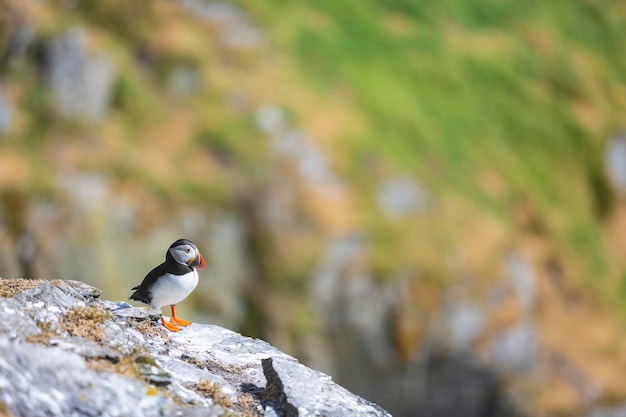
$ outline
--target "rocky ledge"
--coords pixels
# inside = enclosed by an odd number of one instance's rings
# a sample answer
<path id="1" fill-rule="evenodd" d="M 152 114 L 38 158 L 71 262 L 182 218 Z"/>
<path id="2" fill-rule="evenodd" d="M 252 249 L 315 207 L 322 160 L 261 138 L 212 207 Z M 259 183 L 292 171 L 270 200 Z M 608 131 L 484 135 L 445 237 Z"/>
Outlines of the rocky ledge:
<path id="1" fill-rule="evenodd" d="M 159 323 L 159 311 L 133 307 L 126 302 L 99 301 L 100 291 L 80 281 L 0 280 L 0 416 L 233 416 L 390 416 L 382 408 L 351 393 L 333 382 L 329 376 L 306 367 L 293 358 L 263 341 L 246 337 L 218 326 L 194 324 L 178 333 L 166 332 Z"/>

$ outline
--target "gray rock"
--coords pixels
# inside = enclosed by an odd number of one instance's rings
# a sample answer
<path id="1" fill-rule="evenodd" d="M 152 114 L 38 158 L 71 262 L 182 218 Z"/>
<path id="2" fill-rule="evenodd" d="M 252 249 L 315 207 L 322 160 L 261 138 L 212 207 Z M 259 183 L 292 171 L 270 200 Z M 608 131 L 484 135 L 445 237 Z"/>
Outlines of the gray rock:
<path id="1" fill-rule="evenodd" d="M 188 95 L 196 91 L 200 88 L 200 81 L 198 73 L 196 69 L 191 67 L 182 67 L 174 70 L 168 80 L 168 87 L 174 94 L 183 96 Z"/>
<path id="2" fill-rule="evenodd" d="M 24 57 L 28 49 L 35 39 L 35 29 L 30 22 L 24 20 L 17 22 L 17 26 L 12 32 L 9 28 L 9 33 L 7 37 L 3 56 L 2 58 L 5 63 L 10 63 Z"/>
<path id="3" fill-rule="evenodd" d="M 517 252 L 511 252 L 505 260 L 505 269 L 510 280 L 516 295 L 521 304 L 526 311 L 530 310 L 534 305 L 536 298 L 536 289 L 532 267 L 526 258 Z"/>
<path id="4" fill-rule="evenodd" d="M 393 286 L 377 283 L 371 274 L 368 273 L 353 277 L 344 284 L 346 292 L 345 297 L 345 320 L 348 328 L 352 329 L 358 337 L 357 344 L 361 346 L 368 360 L 381 367 L 387 366 L 394 361 L 396 354 L 395 346 L 389 336 L 390 320 L 388 319 L 393 313 L 397 304 L 397 292 Z"/>
<path id="5" fill-rule="evenodd" d="M 166 332 L 160 324 L 158 312 L 150 309 L 129 307 L 125 302 L 99 301 L 99 290 L 79 282 L 57 280 L 20 293 L 11 298 L 0 298 L 0 311 L 4 314 L 0 326 L 0 400 L 13 416 L 159 416 L 163 415 L 216 416 L 226 413 L 251 413 L 255 415 L 340 415 L 388 416 L 387 412 L 333 383 L 330 377 L 301 365 L 298 361 L 263 341 L 246 337 L 218 326 L 194 324 L 177 333 Z M 79 322 L 68 324 L 67 314 L 79 307 L 98 312 L 99 322 L 84 316 Z M 106 373 L 91 363 L 106 363 L 113 370 Z M 44 345 L 33 344 L 32 336 L 47 340 Z M 239 400 L 245 395 L 253 395 L 253 402 Z M 71 335 L 81 328 L 86 331 L 83 336 Z M 210 386 L 212 394 L 207 394 L 201 386 Z M 115 366 L 127 366 L 123 372 Z"/>
<path id="6" fill-rule="evenodd" d="M 110 311 L 116 311 L 128 309 L 132 309 L 133 306 L 127 302 L 121 301 L 114 302 L 106 300 L 104 301 L 103 302 L 103 307 Z"/>
<path id="7" fill-rule="evenodd" d="M 266 104 L 260 107 L 255 114 L 255 121 L 258 128 L 265 133 L 275 135 L 281 133 L 286 128 L 286 124 L 284 112 L 281 108 L 275 105 Z"/>
<path id="8" fill-rule="evenodd" d="M 218 29 L 217 35 L 221 44 L 229 48 L 242 49 L 251 49 L 256 47 L 262 42 L 262 31 L 256 26 L 251 23 L 249 18 L 241 9 L 234 5 L 215 1 L 191 0 L 181 0 L 181 5 L 201 19 L 212 25 Z"/>
<path id="9" fill-rule="evenodd" d="M 77 204 L 81 209 L 92 211 L 103 206 L 110 195 L 110 189 L 109 180 L 103 175 L 92 173 L 86 173 L 74 171 L 63 171 L 57 175 L 57 183 L 60 189 L 64 190 L 68 195 L 72 197 Z"/>
<path id="10" fill-rule="evenodd" d="M 299 175 L 313 187 L 317 188 L 321 193 L 326 189 L 333 193 L 335 187 L 340 187 L 342 183 L 331 167 L 327 157 L 314 141 L 306 132 L 295 129 L 286 129 L 270 136 L 270 143 L 271 151 L 277 156 L 291 158 L 295 163 Z"/>
<path id="11" fill-rule="evenodd" d="M 181 0 L 181 5 L 192 12 L 198 17 L 210 23 L 218 25 L 229 25 L 244 19 L 244 15 L 242 11 L 234 5 L 215 1 L 210 2 L 201 0 Z"/>
<path id="12" fill-rule="evenodd" d="M 267 384 L 264 397 L 274 404 L 274 408 L 278 410 L 280 416 L 392 416 L 386 411 L 374 404 L 352 394 L 344 388 L 332 382 L 330 377 L 322 373 L 308 368 L 292 360 L 278 357 L 263 359 L 263 369 Z"/>
<path id="13" fill-rule="evenodd" d="M 246 254 L 246 241 L 247 237 L 245 225 L 240 216 L 229 214 L 224 214 L 216 217 L 211 224 L 208 236 L 208 243 L 207 265 L 209 265 L 210 279 L 210 285 L 200 287 L 198 291 L 215 305 L 220 313 L 219 323 L 230 327 L 239 328 L 245 317 L 245 306 L 243 302 L 242 291 L 245 282 L 252 274 L 249 258 Z"/>
<path id="14" fill-rule="evenodd" d="M 278 233 L 295 228 L 297 216 L 297 208 L 298 200 L 296 195 L 292 177 L 287 176 L 280 172 L 276 171 L 271 174 L 271 186 L 266 188 L 263 198 L 260 200 L 258 210 L 265 226 L 274 233 Z"/>
<path id="15" fill-rule="evenodd" d="M 390 218 L 401 218 L 416 213 L 424 212 L 430 203 L 430 199 L 428 194 L 425 189 L 414 181 L 408 178 L 393 178 L 385 181 L 379 185 L 377 193 L 378 201 L 379 205 Z"/>
<path id="16" fill-rule="evenodd" d="M 480 307 L 469 304 L 461 300 L 455 300 L 449 304 L 446 316 L 446 338 L 452 350 L 456 352 L 466 350 L 471 348 L 472 344 L 484 332 L 487 321 L 486 313 Z"/>
<path id="17" fill-rule="evenodd" d="M 608 142 L 605 152 L 605 166 L 607 174 L 615 188 L 622 193 L 626 193 L 626 132 L 618 132 Z"/>
<path id="18" fill-rule="evenodd" d="M 116 362 L 120 360 L 121 354 L 118 352 L 108 347 L 102 346 L 83 337 L 73 336 L 63 338 L 58 338 L 54 337 L 50 338 L 49 343 L 52 346 L 58 347 L 66 351 L 76 353 L 86 358 L 101 358 L 110 360 Z"/>
<path id="19" fill-rule="evenodd" d="M 47 79 L 56 105 L 63 116 L 91 122 L 103 120 L 107 115 L 110 107 L 112 87 L 116 77 L 116 71 L 112 61 L 107 57 L 100 54 L 93 54 L 88 51 L 87 46 L 86 34 L 83 29 L 75 28 L 51 43 L 48 49 Z"/>
<path id="20" fill-rule="evenodd" d="M 342 275 L 349 266 L 351 265 L 366 251 L 367 247 L 365 240 L 361 236 L 355 235 L 344 235 L 331 240 L 328 244 L 326 250 L 319 263 L 313 272 L 310 291 L 313 298 L 320 307 L 320 314 L 327 315 L 334 315 L 328 308 L 336 302 L 337 296 L 341 293 L 342 281 Z M 329 321 L 333 317 L 328 317 Z"/>
<path id="21" fill-rule="evenodd" d="M 5 135 L 10 128 L 13 122 L 14 114 L 13 106 L 7 97 L 1 89 L 0 92 L 0 137 Z"/>
<path id="22" fill-rule="evenodd" d="M 19 416 L 147 416 L 161 415 L 168 410 L 172 413 L 176 407 L 171 399 L 161 396 L 147 396 L 145 382 L 110 373 L 98 372 L 87 367 L 84 358 L 77 354 L 53 347 L 45 347 L 22 342 L 11 342 L 3 336 L 0 341 L 0 397 L 9 409 L 12 415 Z"/>
<path id="23" fill-rule="evenodd" d="M 605 406 L 595 407 L 591 410 L 585 414 L 585 417 L 626 417 L 626 404 L 617 404 L 619 405 L 609 407 Z"/>
<path id="24" fill-rule="evenodd" d="M 374 369 L 390 369 L 397 359 L 397 351 L 393 341 L 394 324 L 400 293 L 395 285 L 376 280 L 362 260 L 368 249 L 368 242 L 359 234 L 343 234 L 331 240 L 313 273 L 308 291 L 313 303 L 317 319 L 322 323 L 325 330 L 325 338 L 320 340 L 310 336 L 300 349 L 305 353 L 308 364 L 340 378 L 353 389 L 369 397 L 377 394 L 381 398 L 390 398 L 381 394 L 381 389 L 372 390 Z"/>
<path id="25" fill-rule="evenodd" d="M 257 126 L 268 136 L 271 169 L 268 180 L 268 185 L 259 204 L 259 213 L 263 220 L 263 224 L 279 236 L 303 226 L 301 213 L 306 212 L 302 199 L 302 190 L 310 191 L 321 201 L 326 200 L 331 204 L 349 197 L 343 180 L 335 172 L 329 159 L 324 151 L 307 132 L 287 126 L 284 115 L 281 109 L 271 104 L 259 108 L 256 115 Z"/>
<path id="26" fill-rule="evenodd" d="M 111 312 L 117 317 L 123 317 L 137 319 L 138 321 L 149 320 L 155 321 L 161 317 L 161 312 L 157 310 L 149 308 L 134 308 L 129 304 L 125 302 L 117 302 L 103 301 L 103 307 Z"/>
<path id="27" fill-rule="evenodd" d="M 499 335 L 495 339 L 493 343 L 493 347 L 495 362 L 498 366 L 505 370 L 521 372 L 530 372 L 536 367 L 539 357 L 537 353 L 538 347 L 538 339 L 535 327 L 533 323 L 529 318 L 521 321 Z"/>
<path id="28" fill-rule="evenodd" d="M 260 29 L 249 24 L 238 24 L 240 25 L 228 26 L 221 32 L 221 40 L 224 46 L 235 49 L 252 49 L 260 45 L 263 39 L 262 33 Z"/>

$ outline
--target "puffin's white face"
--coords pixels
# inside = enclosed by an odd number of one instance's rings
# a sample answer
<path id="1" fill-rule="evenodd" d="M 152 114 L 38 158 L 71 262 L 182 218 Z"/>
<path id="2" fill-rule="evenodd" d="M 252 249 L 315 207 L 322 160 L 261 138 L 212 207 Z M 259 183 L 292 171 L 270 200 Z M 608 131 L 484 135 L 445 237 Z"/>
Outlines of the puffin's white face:
<path id="1" fill-rule="evenodd" d="M 168 251 L 168 256 L 172 256 L 173 260 L 179 263 L 193 268 L 202 269 L 206 267 L 204 259 L 202 255 L 194 244 L 190 241 L 186 239 L 179 239 L 171 245 Z"/>
<path id="2" fill-rule="evenodd" d="M 197 257 L 200 256 L 198 250 L 194 246 L 186 244 L 181 245 L 173 247 L 169 249 L 172 256 L 177 262 L 185 265 L 189 265 L 196 260 Z"/>

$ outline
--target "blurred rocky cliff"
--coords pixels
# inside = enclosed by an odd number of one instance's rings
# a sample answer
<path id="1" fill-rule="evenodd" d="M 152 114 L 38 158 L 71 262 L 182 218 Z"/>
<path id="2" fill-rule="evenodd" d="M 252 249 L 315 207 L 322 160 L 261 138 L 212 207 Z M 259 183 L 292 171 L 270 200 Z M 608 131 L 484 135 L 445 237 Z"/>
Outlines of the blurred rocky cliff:
<path id="1" fill-rule="evenodd" d="M 400 0 L 381 5 L 323 1 L 317 6 L 283 2 L 244 3 L 195 0 L 136 2 L 113 0 L 95 2 L 3 0 L 0 18 L 0 275 L 81 280 L 102 289 L 106 299 L 125 299 L 150 269 L 160 263 L 170 242 L 181 237 L 191 238 L 206 255 L 208 268 L 193 296 L 179 306 L 182 315 L 264 339 L 398 416 L 611 415 L 623 409 L 626 395 L 621 376 L 626 372 L 623 295 L 626 213 L 626 140 L 619 130 L 626 112 L 617 41 L 609 53 L 602 45 L 618 37 L 623 15 L 590 5 L 512 9 L 489 1 L 416 5 Z M 577 36 L 585 26 L 590 38 Z"/>

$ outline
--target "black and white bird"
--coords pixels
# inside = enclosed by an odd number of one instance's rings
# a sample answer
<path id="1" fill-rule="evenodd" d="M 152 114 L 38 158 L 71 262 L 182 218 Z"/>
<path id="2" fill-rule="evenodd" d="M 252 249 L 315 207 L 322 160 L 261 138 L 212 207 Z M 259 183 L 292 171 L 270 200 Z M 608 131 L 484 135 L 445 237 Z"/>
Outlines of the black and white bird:
<path id="1" fill-rule="evenodd" d="M 194 243 L 186 239 L 179 239 L 170 246 L 166 254 L 165 262 L 161 264 L 148 273 L 140 285 L 131 289 L 136 291 L 128 298 L 148 304 L 158 310 L 165 306 L 171 306 L 172 317 L 169 323 L 162 317 L 162 324 L 170 331 L 177 332 L 181 330 L 179 326 L 189 326 L 191 322 L 176 317 L 176 304 L 184 300 L 196 287 L 198 283 L 198 274 L 197 269 L 202 269 L 206 267 L 204 259 Z"/>

